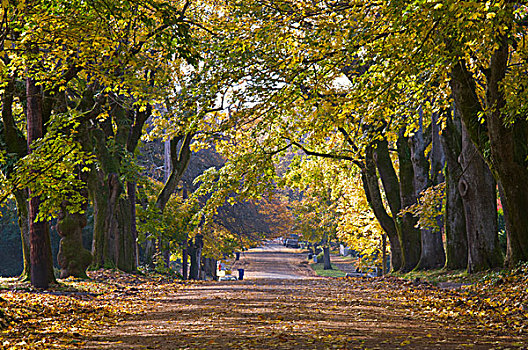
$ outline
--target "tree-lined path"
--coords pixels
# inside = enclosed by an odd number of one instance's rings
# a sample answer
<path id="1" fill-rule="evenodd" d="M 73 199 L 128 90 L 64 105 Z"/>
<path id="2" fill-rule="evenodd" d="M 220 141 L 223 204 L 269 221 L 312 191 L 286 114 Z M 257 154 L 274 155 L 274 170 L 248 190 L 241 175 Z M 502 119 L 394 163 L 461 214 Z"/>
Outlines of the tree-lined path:
<path id="1" fill-rule="evenodd" d="M 298 249 L 287 248 L 277 243 L 268 242 L 258 247 L 250 250 L 241 254 L 241 259 L 232 266 L 235 271 L 240 268 L 244 269 L 244 279 L 252 280 L 269 279 L 303 279 L 316 276 L 314 272 L 308 265 L 306 258 L 306 254 L 301 254 Z"/>
<path id="2" fill-rule="evenodd" d="M 248 280 L 233 282 L 196 282 L 160 295 L 145 295 L 150 306 L 147 311 L 123 320 L 118 327 L 106 330 L 91 339 L 85 347 L 92 349 L 394 349 L 460 349 L 470 347 L 474 349 L 511 348 L 522 348 L 523 339 L 486 331 L 472 323 L 435 320 L 435 313 L 425 301 L 439 296 L 444 300 L 458 292 L 438 290 L 428 285 L 419 285 L 394 279 L 332 279 L 311 277 L 302 266 L 302 255 L 276 245 L 255 248 L 242 255 L 240 265 L 246 267 Z M 410 296 L 415 307 L 406 302 Z"/>

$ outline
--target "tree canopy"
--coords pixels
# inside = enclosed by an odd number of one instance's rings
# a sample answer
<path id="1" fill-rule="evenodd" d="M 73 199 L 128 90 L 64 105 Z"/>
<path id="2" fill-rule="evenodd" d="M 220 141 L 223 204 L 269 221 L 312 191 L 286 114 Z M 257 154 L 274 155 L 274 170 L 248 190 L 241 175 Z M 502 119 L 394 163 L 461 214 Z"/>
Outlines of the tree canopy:
<path id="1" fill-rule="evenodd" d="M 527 53 L 525 43 L 528 9 L 524 3 L 511 1 L 275 1 L 143 1 L 137 0 L 2 1 L 0 41 L 2 182 L 2 200 L 15 196 L 27 253 L 47 239 L 45 225 L 38 229 L 33 224 L 58 219 L 64 275 L 85 269 L 89 251 L 80 267 L 68 269 L 84 226 L 88 204 L 95 209 L 91 266 L 135 270 L 138 262 L 138 238 L 145 250 L 178 250 L 205 237 L 205 245 L 214 251 L 216 239 L 232 249 L 233 237 L 260 237 L 254 232 L 237 232 L 237 226 L 222 218 L 238 215 L 226 205 L 247 201 L 255 217 L 264 210 L 288 224 L 272 224 L 284 233 L 289 224 L 315 238 L 331 235 L 377 257 L 382 243 L 388 237 L 393 271 L 467 266 L 471 271 L 501 266 L 504 259 L 509 266 L 528 259 L 528 223 L 524 211 L 528 204 L 528 190 L 518 184 L 528 181 L 525 93 Z M 155 139 L 167 142 L 166 179 L 161 184 L 137 157 Z M 220 160 L 182 185 L 191 158 L 200 150 L 215 150 Z M 505 258 L 499 247 L 496 206 L 499 191 L 503 208 L 507 246 Z M 49 264 L 45 248 L 31 265 Z M 486 235 L 476 234 L 486 221 Z"/>

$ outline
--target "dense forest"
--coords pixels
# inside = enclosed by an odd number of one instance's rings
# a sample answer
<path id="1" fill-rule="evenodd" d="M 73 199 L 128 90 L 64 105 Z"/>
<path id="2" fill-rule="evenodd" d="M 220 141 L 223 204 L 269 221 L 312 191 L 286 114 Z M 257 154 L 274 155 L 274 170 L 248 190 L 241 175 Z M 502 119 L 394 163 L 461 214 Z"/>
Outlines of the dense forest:
<path id="1" fill-rule="evenodd" d="M 516 1 L 274 1 L 58 0 L 52 1 L 2 0 L 0 36 L 1 113 L 0 140 L 2 223 L 2 265 L 22 257 L 21 279 L 29 279 L 34 287 L 45 288 L 55 280 L 52 246 L 58 246 L 56 262 L 61 277 L 85 277 L 87 268 L 115 268 L 131 273 L 141 264 L 161 267 L 173 253 L 190 258 L 189 277 L 196 277 L 202 255 L 215 258 L 246 248 L 263 238 L 295 233 L 327 247 L 331 241 L 342 241 L 376 264 L 390 252 L 391 271 L 405 273 L 413 270 L 466 269 L 469 273 L 506 266 L 511 267 L 528 260 L 528 191 L 527 54 L 525 36 L 528 23 L 528 6 Z"/>

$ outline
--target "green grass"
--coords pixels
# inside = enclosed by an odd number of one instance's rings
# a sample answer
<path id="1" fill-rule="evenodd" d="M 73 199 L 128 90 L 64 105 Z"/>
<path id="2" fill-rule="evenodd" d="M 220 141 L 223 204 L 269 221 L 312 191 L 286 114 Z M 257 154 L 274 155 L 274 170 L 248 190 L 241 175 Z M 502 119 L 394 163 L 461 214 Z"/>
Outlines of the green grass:
<path id="1" fill-rule="evenodd" d="M 352 262 L 356 262 L 358 258 L 354 256 L 350 255 L 344 256 L 338 255 L 340 254 L 334 254 L 340 257 L 339 258 L 344 260 L 348 260 Z"/>
<path id="2" fill-rule="evenodd" d="M 312 263 L 310 265 L 317 274 L 318 275 L 324 277 L 345 277 L 346 273 L 341 270 L 333 268 L 334 269 L 328 270 L 324 270 L 324 264 L 322 263 Z"/>
<path id="3" fill-rule="evenodd" d="M 476 273 L 468 275 L 467 270 L 452 270 L 436 269 L 438 270 L 422 271 L 412 271 L 406 274 L 396 273 L 391 274 L 401 278 L 413 280 L 417 278 L 427 281 L 435 285 L 442 282 L 464 283 L 468 283 L 470 284 L 484 280 L 500 272 L 491 270 Z"/>

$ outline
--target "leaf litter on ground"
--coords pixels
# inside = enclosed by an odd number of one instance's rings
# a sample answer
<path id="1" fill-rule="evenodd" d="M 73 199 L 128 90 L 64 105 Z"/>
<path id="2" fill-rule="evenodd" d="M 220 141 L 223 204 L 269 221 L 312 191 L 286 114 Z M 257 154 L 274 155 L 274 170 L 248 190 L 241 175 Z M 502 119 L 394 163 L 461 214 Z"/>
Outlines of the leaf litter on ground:
<path id="1" fill-rule="evenodd" d="M 29 283 L 18 282 L 14 279 L 2 279 L 0 293 L 0 349 L 37 349 L 83 347 L 85 336 L 98 332 L 101 328 L 116 325 L 126 316 L 143 312 L 150 307 L 156 297 L 168 290 L 174 292 L 184 284 L 159 276 L 147 276 L 136 274 L 130 274 L 114 270 L 99 270 L 87 272 L 90 279 L 86 280 L 68 278 L 44 291 L 33 289 Z"/>
<path id="2" fill-rule="evenodd" d="M 373 344 L 371 340 L 344 333 L 317 323 L 340 313 L 348 315 L 343 322 L 361 322 L 375 329 L 383 314 L 369 313 L 371 309 L 399 310 L 403 315 L 402 322 L 412 320 L 425 323 L 435 322 L 461 334 L 474 334 L 466 340 L 460 340 L 460 346 L 473 346 L 472 339 L 483 333 L 501 340 L 489 348 L 523 348 L 528 338 L 528 263 L 514 270 L 488 273 L 479 282 L 456 289 L 442 289 L 422 280 L 407 280 L 393 276 L 377 278 L 334 278 L 299 281 L 299 294 L 276 291 L 273 312 L 259 313 L 259 308 L 252 312 L 251 295 L 259 295 L 273 287 L 259 285 L 244 287 L 235 295 L 237 304 L 243 310 L 245 317 L 237 321 L 238 326 L 248 328 L 240 333 L 248 337 L 236 339 L 238 348 L 258 348 L 263 345 L 255 334 L 262 332 L 264 336 L 273 336 L 278 342 L 302 345 L 308 348 L 339 348 L 353 343 L 365 349 Z M 202 284 L 205 290 L 199 297 L 201 308 L 194 308 L 192 303 L 180 305 L 183 311 L 167 322 L 180 329 L 188 322 L 180 319 L 199 321 L 201 317 L 207 330 L 211 322 L 221 322 L 226 316 L 225 310 L 217 307 L 231 298 L 225 294 L 208 295 L 206 291 L 211 282 L 190 282 L 176 281 L 160 276 L 148 276 L 109 270 L 89 271 L 90 280 L 65 279 L 47 291 L 32 290 L 29 285 L 14 282 L 4 283 L 0 295 L 0 349 L 43 349 L 84 347 L 86 339 L 111 327 L 121 325 L 123 321 L 166 307 L 166 296 L 186 293 L 182 288 L 200 289 Z M 403 348 L 415 348 L 429 339 L 440 342 L 438 335 L 424 328 L 421 332 L 406 333 L 405 329 L 395 330 L 395 340 L 380 339 L 380 346 L 389 340 Z M 220 348 L 231 343 L 220 344 L 216 338 L 207 339 L 206 345 L 193 338 L 196 344 L 189 342 L 189 346 L 199 345 L 208 348 Z M 305 334 L 302 338 L 292 339 L 292 334 Z M 329 292 L 313 295 L 322 288 Z M 154 331 L 162 325 L 151 325 Z M 119 326 L 116 335 L 119 341 Z M 199 328 L 190 331 L 205 331 Z"/>

